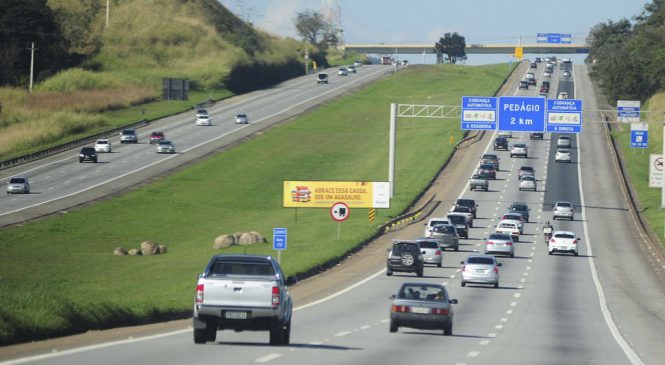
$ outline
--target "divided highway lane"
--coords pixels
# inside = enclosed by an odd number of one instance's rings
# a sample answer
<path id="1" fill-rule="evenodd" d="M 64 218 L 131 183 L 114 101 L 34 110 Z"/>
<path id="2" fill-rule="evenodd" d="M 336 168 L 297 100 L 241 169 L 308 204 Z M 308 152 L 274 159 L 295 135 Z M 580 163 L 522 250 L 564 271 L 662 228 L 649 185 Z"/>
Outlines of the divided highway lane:
<path id="1" fill-rule="evenodd" d="M 443 268 L 426 267 L 424 279 L 408 274 L 386 277 L 384 269 L 344 293 L 314 305 L 296 309 L 294 314 L 291 345 L 286 347 L 269 347 L 267 333 L 221 331 L 215 344 L 193 345 L 191 329 L 140 341 L 131 341 L 50 355 L 25 362 L 40 364 L 109 364 L 132 363 L 159 364 L 203 364 L 228 359 L 240 364 L 264 363 L 273 364 L 396 364 L 413 363 L 480 364 L 624 364 L 630 362 L 613 337 L 604 320 L 590 270 L 586 246 L 581 249 L 579 257 L 564 255 L 549 256 L 539 229 L 544 219 L 552 220 L 548 201 L 564 198 L 580 203 L 576 157 L 570 165 L 555 164 L 551 159 L 553 140 L 528 141 L 528 135 L 516 135 L 510 142 L 526 141 L 532 147 L 528 159 L 510 159 L 508 152 L 499 152 L 502 166 L 496 181 L 492 181 L 489 192 L 468 192 L 468 185 L 460 184 L 461 196 L 475 199 L 479 204 L 478 218 L 468 240 L 463 240 L 460 252 L 445 251 Z M 389 296 L 405 281 L 422 281 L 446 284 L 452 298 L 460 300 L 455 309 L 453 336 L 442 336 L 439 331 L 423 331 L 404 328 L 394 335 L 388 332 Z M 468 284 L 462 289 L 459 282 L 460 262 L 468 253 L 483 250 L 483 238 L 494 229 L 499 216 L 511 201 L 529 202 L 532 218 L 516 247 L 516 258 L 501 258 L 501 288 Z M 521 164 L 535 166 L 539 185 L 537 192 L 518 192 L 516 170 Z M 575 230 L 586 242 L 581 215 L 572 222 L 556 221 L 556 228 Z M 415 224 L 400 231 L 400 237 L 409 239 L 423 235 L 423 225 Z M 450 204 L 443 204 L 432 216 L 444 216 Z"/>
<path id="2" fill-rule="evenodd" d="M 195 125 L 193 111 L 166 118 L 139 130 L 139 144 L 120 144 L 117 137 L 111 139 L 113 144 L 113 153 L 99 153 L 99 163 L 77 163 L 78 149 L 10 169 L 0 171 L 0 183 L 3 187 L 10 176 L 29 176 L 31 183 L 31 193 L 18 195 L 0 194 L 0 226 L 6 225 L 65 209 L 106 195 L 126 187 L 131 186 L 169 169 L 195 159 L 275 123 L 289 118 L 305 110 L 335 97 L 363 84 L 382 77 L 390 68 L 377 65 L 368 65 L 358 68 L 358 73 L 340 78 L 330 70 L 330 84 L 317 84 L 314 74 L 288 81 L 273 88 L 235 97 L 217 104 L 209 109 L 214 123 L 209 127 Z M 155 130 L 163 130 L 167 138 L 175 143 L 177 153 L 173 155 L 157 154 L 155 145 L 148 144 L 148 135 Z M 235 125 L 234 120 L 235 113 L 248 113 L 250 120 L 250 125 Z"/>

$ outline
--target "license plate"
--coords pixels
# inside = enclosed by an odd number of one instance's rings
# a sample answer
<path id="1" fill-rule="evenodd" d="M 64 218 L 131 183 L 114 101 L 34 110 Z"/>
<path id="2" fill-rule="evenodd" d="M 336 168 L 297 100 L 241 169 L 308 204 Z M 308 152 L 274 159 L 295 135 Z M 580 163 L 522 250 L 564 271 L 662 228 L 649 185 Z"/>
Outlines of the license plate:
<path id="1" fill-rule="evenodd" d="M 422 307 L 412 307 L 411 310 L 412 313 L 423 314 L 429 314 L 430 312 L 430 308 Z"/>
<path id="2" fill-rule="evenodd" d="M 481 269 L 476 269 L 475 272 L 478 273 L 485 273 L 485 270 Z"/>
<path id="3" fill-rule="evenodd" d="M 247 319 L 247 312 L 241 311 L 227 311 L 225 312 L 224 313 L 224 318 L 229 319 Z"/>

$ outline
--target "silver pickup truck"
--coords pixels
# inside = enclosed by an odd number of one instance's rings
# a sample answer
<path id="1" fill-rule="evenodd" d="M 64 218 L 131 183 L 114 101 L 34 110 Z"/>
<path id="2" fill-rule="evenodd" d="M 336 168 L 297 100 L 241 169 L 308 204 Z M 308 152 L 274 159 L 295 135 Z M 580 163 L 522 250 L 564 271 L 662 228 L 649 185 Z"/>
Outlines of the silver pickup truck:
<path id="1" fill-rule="evenodd" d="M 292 301 L 288 291 L 286 279 L 277 260 L 270 256 L 231 254 L 214 255 L 203 273 L 198 276 L 193 314 L 194 342 L 200 344 L 216 340 L 218 329 L 229 329 L 237 331 L 270 331 L 270 345 L 288 345 L 290 340 L 292 309 Z"/>

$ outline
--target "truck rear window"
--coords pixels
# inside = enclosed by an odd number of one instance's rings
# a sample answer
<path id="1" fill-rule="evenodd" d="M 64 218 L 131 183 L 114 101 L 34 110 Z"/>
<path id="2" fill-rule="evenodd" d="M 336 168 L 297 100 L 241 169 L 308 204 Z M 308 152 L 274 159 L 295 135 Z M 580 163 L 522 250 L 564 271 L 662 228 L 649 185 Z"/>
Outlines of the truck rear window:
<path id="1" fill-rule="evenodd" d="M 219 261 L 214 264 L 210 272 L 211 275 L 216 276 L 245 276 L 249 275 L 262 276 L 271 276 L 275 275 L 273 266 L 268 262 L 237 262 Z"/>

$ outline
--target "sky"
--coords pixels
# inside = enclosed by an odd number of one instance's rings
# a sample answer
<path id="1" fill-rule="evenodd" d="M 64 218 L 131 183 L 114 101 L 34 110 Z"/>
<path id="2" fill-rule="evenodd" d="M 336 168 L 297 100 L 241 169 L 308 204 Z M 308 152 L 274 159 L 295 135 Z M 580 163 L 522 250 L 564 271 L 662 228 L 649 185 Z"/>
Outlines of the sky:
<path id="1" fill-rule="evenodd" d="M 520 38 L 523 44 L 536 43 L 536 33 L 556 33 L 573 34 L 572 43 L 583 43 L 590 29 L 595 25 L 609 20 L 617 21 L 623 18 L 631 19 L 642 12 L 650 0 L 439 0 L 336 0 L 341 9 L 341 22 L 345 44 L 372 43 L 434 43 L 447 32 L 456 32 L 465 37 L 467 44 L 519 44 Z M 308 10 L 322 12 L 322 3 L 334 0 L 218 0 L 225 6 L 241 18 L 249 21 L 258 28 L 281 36 L 298 38 L 294 25 L 295 14 Z M 422 56 L 416 56 L 415 61 L 422 60 Z"/>

